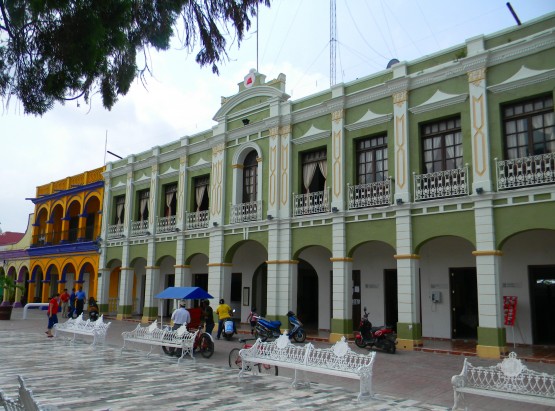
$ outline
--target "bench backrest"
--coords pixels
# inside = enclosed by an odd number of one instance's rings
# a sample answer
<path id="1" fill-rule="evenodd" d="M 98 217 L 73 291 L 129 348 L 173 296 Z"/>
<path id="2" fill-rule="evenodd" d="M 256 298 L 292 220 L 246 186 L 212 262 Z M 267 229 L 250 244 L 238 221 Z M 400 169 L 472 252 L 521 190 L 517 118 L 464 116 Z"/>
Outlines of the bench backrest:
<path id="1" fill-rule="evenodd" d="M 520 360 L 516 358 L 516 353 L 513 352 L 500 363 L 494 366 L 486 367 L 474 367 L 466 358 L 464 364 L 462 373 L 465 377 L 465 387 L 476 388 L 493 391 L 509 392 L 529 395 L 533 395 L 555 399 L 555 375 L 550 375 L 545 373 L 541 373 L 528 369 Z"/>
<path id="2" fill-rule="evenodd" d="M 20 375 L 18 375 L 19 385 L 19 400 L 21 404 L 26 411 L 39 411 L 40 409 L 38 405 L 33 396 L 32 391 L 27 388 L 23 379 Z"/>

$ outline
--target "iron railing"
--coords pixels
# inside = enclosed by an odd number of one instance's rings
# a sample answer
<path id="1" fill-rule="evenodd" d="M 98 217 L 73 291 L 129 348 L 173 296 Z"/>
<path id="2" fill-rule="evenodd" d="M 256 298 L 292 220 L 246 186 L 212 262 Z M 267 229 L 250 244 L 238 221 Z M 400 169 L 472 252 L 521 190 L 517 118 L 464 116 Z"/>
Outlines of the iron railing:
<path id="1" fill-rule="evenodd" d="M 177 216 L 173 215 L 172 216 L 162 217 L 158 217 L 157 221 L 157 225 L 156 232 L 159 233 L 164 233 L 176 231 L 176 217 Z"/>
<path id="2" fill-rule="evenodd" d="M 497 190 L 503 190 L 512 189 L 522 187 L 540 185 L 555 182 L 555 153 L 544 154 L 519 158 L 517 159 L 496 161 L 497 181 Z"/>
<path id="3" fill-rule="evenodd" d="M 425 174 L 414 174 L 414 200 L 418 201 L 459 196 L 468 195 L 468 166 L 450 170 L 441 171 Z"/>
<path id="4" fill-rule="evenodd" d="M 231 210 L 230 223 L 236 223 L 254 221 L 258 221 L 262 219 L 262 200 L 256 201 L 231 205 Z"/>
<path id="5" fill-rule="evenodd" d="M 149 235 L 148 228 L 148 220 L 141 220 L 139 221 L 132 221 L 131 224 L 131 228 L 130 235 L 131 237 Z"/>
<path id="6" fill-rule="evenodd" d="M 196 229 L 207 228 L 209 223 L 209 210 L 201 210 L 203 211 L 189 212 L 186 213 L 186 229 Z"/>
<path id="7" fill-rule="evenodd" d="M 329 187 L 327 190 L 304 194 L 293 194 L 293 208 L 294 216 L 308 215 L 322 213 L 330 211 L 330 201 L 329 203 L 330 194 Z"/>
<path id="8" fill-rule="evenodd" d="M 380 206 L 383 205 L 392 205 L 391 178 L 388 178 L 387 180 L 365 184 L 355 185 L 354 186 L 348 185 L 348 208 L 351 209 Z"/>

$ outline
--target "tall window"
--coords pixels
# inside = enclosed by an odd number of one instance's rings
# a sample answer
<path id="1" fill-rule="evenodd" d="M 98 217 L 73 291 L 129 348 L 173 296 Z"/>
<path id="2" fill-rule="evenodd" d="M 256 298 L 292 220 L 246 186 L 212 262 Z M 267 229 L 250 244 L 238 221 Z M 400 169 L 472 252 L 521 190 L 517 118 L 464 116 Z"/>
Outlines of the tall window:
<path id="1" fill-rule="evenodd" d="M 545 96 L 513 104 L 507 105 L 503 107 L 503 118 L 505 138 L 506 156 L 508 160 L 530 156 L 555 152 L 555 132 L 553 104 L 553 100 L 552 96 Z"/>
<path id="2" fill-rule="evenodd" d="M 257 200 L 257 177 L 258 171 L 257 152 L 253 149 L 246 157 L 243 166 L 243 197 L 242 202 L 245 203 L 253 202 Z"/>
<path id="3" fill-rule="evenodd" d="M 167 217 L 176 215 L 177 197 L 177 186 L 176 182 L 171 184 L 164 185 L 164 216 Z"/>
<path id="4" fill-rule="evenodd" d="M 149 203 L 150 191 L 151 190 L 147 189 L 138 192 L 139 203 L 138 216 L 138 221 L 144 221 L 148 220 L 149 216 Z"/>
<path id="5" fill-rule="evenodd" d="M 195 177 L 193 183 L 195 192 L 194 193 L 194 208 L 195 212 L 208 210 L 209 204 L 209 186 L 210 180 L 208 175 L 205 176 Z"/>
<path id="6" fill-rule="evenodd" d="M 424 173 L 429 173 L 457 169 L 463 167 L 463 155 L 461 125 L 460 118 L 457 117 L 423 125 L 421 130 L 423 149 L 423 155 Z"/>
<path id="7" fill-rule="evenodd" d="M 388 178 L 388 163 L 387 140 L 387 136 L 379 136 L 381 137 L 365 138 L 367 139 L 358 140 L 356 144 L 357 164 L 357 184 L 365 184 L 383 181 Z"/>
<path id="8" fill-rule="evenodd" d="M 311 193 L 325 190 L 327 174 L 327 162 L 326 149 L 322 149 L 302 154 L 302 178 L 303 176 L 302 185 L 303 185 L 302 190 L 303 194 Z"/>
<path id="9" fill-rule="evenodd" d="M 114 224 L 123 224 L 124 220 L 125 202 L 125 195 L 120 195 L 116 197 L 115 198 L 115 205 L 116 205 L 115 209 Z"/>

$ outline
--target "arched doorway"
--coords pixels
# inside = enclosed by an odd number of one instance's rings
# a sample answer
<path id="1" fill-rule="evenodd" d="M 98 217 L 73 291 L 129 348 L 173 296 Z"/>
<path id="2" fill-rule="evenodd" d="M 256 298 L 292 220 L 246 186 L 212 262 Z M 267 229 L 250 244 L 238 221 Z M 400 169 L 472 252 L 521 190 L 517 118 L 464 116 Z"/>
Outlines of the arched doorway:
<path id="1" fill-rule="evenodd" d="M 317 273 L 313 266 L 304 260 L 300 260 L 298 265 L 297 288 L 297 314 L 307 329 L 318 329 L 319 288 Z"/>
<path id="2" fill-rule="evenodd" d="M 255 307 L 257 311 L 260 315 L 265 316 L 267 311 L 267 263 L 265 262 L 258 266 L 253 275 L 252 288 L 252 300 L 250 306 Z"/>

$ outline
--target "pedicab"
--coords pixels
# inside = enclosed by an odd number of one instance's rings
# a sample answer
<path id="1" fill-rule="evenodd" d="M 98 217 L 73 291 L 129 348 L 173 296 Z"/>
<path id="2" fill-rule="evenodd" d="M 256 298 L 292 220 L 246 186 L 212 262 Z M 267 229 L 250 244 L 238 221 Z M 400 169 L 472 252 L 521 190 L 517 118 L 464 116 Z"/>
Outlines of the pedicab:
<path id="1" fill-rule="evenodd" d="M 195 353 L 199 352 L 205 358 L 210 358 L 214 351 L 214 340 L 210 333 L 202 332 L 202 309 L 197 307 L 188 309 L 191 317 L 191 322 L 186 326 L 190 332 L 199 331 L 196 336 L 193 349 Z M 213 299 L 213 297 L 203 289 L 199 287 L 169 287 L 153 297 L 160 300 L 160 305 L 159 310 L 161 317 L 160 323 L 162 328 L 166 327 L 169 330 L 171 330 L 171 325 L 163 326 L 162 305 L 163 300 L 198 300 Z M 171 356 L 180 354 L 178 348 L 162 346 L 164 353 Z"/>

